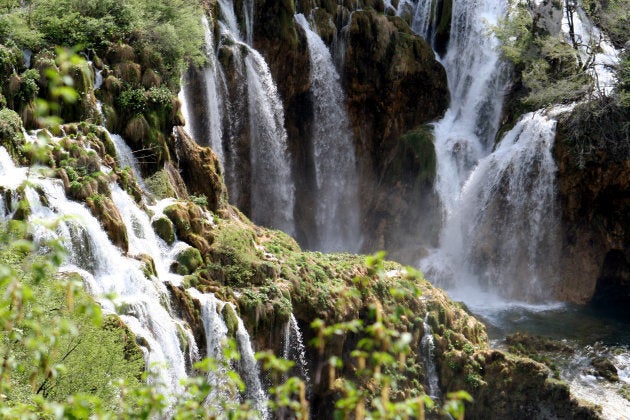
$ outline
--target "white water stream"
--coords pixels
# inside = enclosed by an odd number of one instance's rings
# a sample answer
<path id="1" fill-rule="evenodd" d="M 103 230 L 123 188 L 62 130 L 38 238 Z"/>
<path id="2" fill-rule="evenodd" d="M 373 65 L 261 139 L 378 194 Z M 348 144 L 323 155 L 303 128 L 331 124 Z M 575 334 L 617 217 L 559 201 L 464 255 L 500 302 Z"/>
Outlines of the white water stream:
<path id="1" fill-rule="evenodd" d="M 439 386 L 439 378 L 434 358 L 434 354 L 435 346 L 433 337 L 430 326 L 428 323 L 429 312 L 428 311 L 423 321 L 424 334 L 421 340 L 421 353 L 423 358 L 425 373 L 425 382 L 427 389 L 427 394 L 433 399 L 438 401 L 441 397 L 441 392 Z"/>
<path id="2" fill-rule="evenodd" d="M 268 398 L 262 386 L 260 378 L 260 370 L 256 361 L 249 335 L 240 317 L 238 317 L 238 323 L 236 332 L 236 340 L 240 357 L 237 363 L 237 370 L 246 385 L 245 398 L 253 402 L 253 406 L 261 415 L 263 419 L 268 418 L 268 411 L 266 405 Z M 228 329 L 220 313 L 226 305 L 232 305 L 218 299 L 212 294 L 203 294 L 192 288 L 187 290 L 188 294 L 199 301 L 201 305 L 201 312 L 206 338 L 207 356 L 220 362 L 224 360 L 223 350 L 228 338 Z M 227 368 L 219 362 L 218 370 L 208 372 L 208 382 L 213 388 L 205 403 L 212 405 L 221 412 L 222 404 L 231 399 L 237 398 L 238 393 L 235 385 L 226 380 L 227 376 Z"/>
<path id="3" fill-rule="evenodd" d="M 240 30 L 233 0 L 219 0 L 219 15 L 212 25 L 204 17 L 205 43 L 209 62 L 204 72 L 207 111 L 201 115 L 195 115 L 195 104 L 191 104 L 184 88 L 180 97 L 185 103 L 184 107 L 189 119 L 208 118 L 207 124 L 203 124 L 210 133 L 203 133 L 210 138 L 210 145 L 217 154 L 224 169 L 229 195 L 232 203 L 240 203 L 242 198 L 249 204 L 252 219 L 258 224 L 282 230 L 292 235 L 295 231 L 293 216 L 294 200 L 294 188 L 287 146 L 287 135 L 284 125 L 284 112 L 281 100 L 267 64 L 262 56 L 251 46 L 253 34 L 253 0 L 243 1 L 244 29 Z M 222 50 L 229 51 L 233 75 L 237 82 L 228 85 L 225 71 L 218 57 Z M 221 35 L 217 43 L 213 38 L 213 25 L 218 26 Z M 190 127 L 189 132 L 198 138 L 205 137 L 200 133 L 194 133 Z M 229 92 L 229 86 L 235 86 L 236 92 Z M 244 147 L 248 148 L 245 154 L 240 150 Z M 188 121 L 187 126 L 195 126 Z M 250 197 L 243 198 L 247 192 Z"/>
<path id="4" fill-rule="evenodd" d="M 317 190 L 317 202 L 316 218 L 318 241 L 316 248 L 326 252 L 340 251 L 358 252 L 361 244 L 359 219 L 358 180 L 352 134 L 349 124 L 344 102 L 344 95 L 339 77 L 330 52 L 318 34 L 312 30 L 304 15 L 299 14 L 295 17 L 297 22 L 305 31 L 308 43 L 311 69 L 310 77 L 314 108 L 312 139 L 313 143 Z"/>
<path id="5" fill-rule="evenodd" d="M 78 273 L 84 280 L 87 290 L 101 305 L 105 313 L 117 313 L 136 336 L 144 354 L 147 368 L 152 374 L 149 380 L 170 398 L 181 397 L 182 388 L 180 382 L 187 377 L 191 366 L 200 356 L 192 332 L 186 323 L 176 318 L 170 308 L 170 297 L 165 283 L 181 284 L 181 276 L 170 272 L 169 267 L 178 253 L 189 245 L 176 241 L 170 246 L 156 236 L 151 225 L 151 219 L 126 192 L 115 183 L 110 184 L 112 200 L 122 219 L 127 234 L 129 249 L 125 254 L 113 244 L 99 222 L 85 205 L 67 199 L 61 180 L 44 177 L 36 169 L 16 167 L 4 147 L 0 147 L 0 217 L 4 221 L 12 215 L 19 198 L 16 190 L 28 180 L 28 185 L 24 190 L 24 197 L 28 202 L 30 210 L 29 223 L 32 227 L 34 241 L 45 249 L 46 240 L 60 240 L 69 255 L 61 270 Z M 247 385 L 247 397 L 261 413 L 266 413 L 266 395 L 262 388 L 249 337 L 240 320 L 237 335 L 242 367 L 241 371 Z M 133 166 L 137 164 L 127 146 L 117 147 L 120 162 Z M 160 201 L 151 207 L 155 217 L 162 217 L 164 208 L 175 201 L 170 199 Z M 226 382 L 225 372 L 215 372 L 208 382 L 221 385 Z M 217 346 L 208 344 L 209 355 L 217 356 Z M 45 226 L 52 220 L 59 220 L 54 231 Z M 156 275 L 150 275 L 145 264 L 155 265 Z"/>
<path id="6" fill-rule="evenodd" d="M 283 358 L 295 362 L 295 367 L 299 376 L 304 382 L 306 385 L 308 395 L 310 388 L 310 377 L 308 363 L 306 357 L 306 352 L 301 331 L 295 317 L 292 313 L 285 327 Z"/>

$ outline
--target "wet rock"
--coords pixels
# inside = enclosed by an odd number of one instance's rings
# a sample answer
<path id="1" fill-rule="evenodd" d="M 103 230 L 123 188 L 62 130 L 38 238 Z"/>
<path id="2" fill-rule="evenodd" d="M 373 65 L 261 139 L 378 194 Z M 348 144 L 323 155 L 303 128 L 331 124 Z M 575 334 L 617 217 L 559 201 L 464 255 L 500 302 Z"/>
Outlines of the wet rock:
<path id="1" fill-rule="evenodd" d="M 5 147 L 12 158 L 18 162 L 22 161 L 23 157 L 20 151 L 23 144 L 24 144 L 25 140 L 21 130 L 22 122 L 18 114 L 12 110 L 7 108 L 0 109 L 0 145 Z"/>
<path id="2" fill-rule="evenodd" d="M 596 375 L 602 377 L 611 382 L 615 382 L 619 381 L 618 373 L 616 368 L 612 362 L 608 358 L 604 357 L 599 357 L 591 360 L 591 365 L 595 370 Z"/>
<path id="3" fill-rule="evenodd" d="M 170 246 L 175 240 L 175 235 L 174 226 L 172 222 L 166 217 L 162 216 L 152 221 L 152 226 L 156 234 L 162 239 Z"/>
<path id="4" fill-rule="evenodd" d="M 618 308 L 623 312 L 630 301 L 630 195 L 630 152 L 627 147 L 628 130 L 622 128 L 629 117 L 628 110 L 615 105 L 612 99 L 603 99 L 592 103 L 580 105 L 559 119 L 554 155 L 558 168 L 558 198 L 562 212 L 563 247 L 559 270 L 559 282 L 557 298 L 580 303 L 590 302 L 607 309 Z"/>
<path id="5" fill-rule="evenodd" d="M 180 252 L 175 256 L 175 260 L 170 269 L 174 272 L 181 275 L 188 275 L 192 273 L 203 264 L 203 259 L 199 250 L 193 247 L 188 247 Z"/>
<path id="6" fill-rule="evenodd" d="M 200 207 L 190 202 L 179 202 L 166 208 L 164 213 L 174 225 L 176 234 L 179 239 L 198 249 L 202 255 L 208 254 L 210 250 L 210 244 L 213 240 L 212 227 L 205 217 L 203 212 Z"/>
<path id="7" fill-rule="evenodd" d="M 122 217 L 116 206 L 113 202 L 110 197 L 99 195 L 91 195 L 84 200 L 94 215 L 101 223 L 108 235 L 111 241 L 125 252 L 127 252 L 129 246 L 126 226 Z"/>
<path id="8" fill-rule="evenodd" d="M 448 106 L 448 93 L 445 70 L 435 59 L 433 51 L 421 37 L 415 35 L 400 18 L 380 15 L 373 11 L 358 11 L 353 14 L 347 37 L 347 47 L 343 73 L 350 119 L 355 136 L 357 158 L 360 172 L 362 205 L 365 223 L 364 230 L 377 233 L 365 243 L 368 250 L 404 248 L 406 239 L 412 237 L 435 236 L 435 233 L 410 232 L 401 225 L 402 220 L 417 220 L 421 212 L 409 213 L 420 203 L 436 203 L 429 184 L 434 172 L 431 168 L 434 155 L 430 133 L 426 133 L 427 142 L 414 141 L 422 137 L 412 131 L 425 123 L 438 119 Z M 405 227 L 423 225 L 408 222 Z M 418 179 L 423 174 L 428 175 L 423 182 Z M 430 221 L 425 226 L 436 225 Z"/>
<path id="9" fill-rule="evenodd" d="M 231 304 L 226 304 L 223 308 L 221 314 L 228 330 L 228 337 L 236 337 L 236 332 L 238 328 L 238 316 L 235 312 Z"/>
<path id="10" fill-rule="evenodd" d="M 177 137 L 170 147 L 174 148 L 176 158 L 175 162 L 180 170 L 181 176 L 187 187 L 189 193 L 197 195 L 202 195 L 206 197 L 207 201 L 207 208 L 212 211 L 218 211 L 227 204 L 227 191 L 223 180 L 222 171 L 217 156 L 210 148 L 198 146 L 190 137 L 182 127 L 177 127 L 176 130 Z"/>

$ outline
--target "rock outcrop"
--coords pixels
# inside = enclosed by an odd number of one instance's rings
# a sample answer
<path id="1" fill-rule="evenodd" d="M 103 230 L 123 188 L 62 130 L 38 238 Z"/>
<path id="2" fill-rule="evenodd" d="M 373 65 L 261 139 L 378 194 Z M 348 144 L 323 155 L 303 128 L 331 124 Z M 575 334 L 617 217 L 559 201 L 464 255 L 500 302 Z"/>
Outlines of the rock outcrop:
<path id="1" fill-rule="evenodd" d="M 175 138 L 168 144 L 173 150 L 174 160 L 178 167 L 182 178 L 186 186 L 189 193 L 192 194 L 205 197 L 207 201 L 207 208 L 212 211 L 215 212 L 227 205 L 227 193 L 224 181 L 223 182 L 222 171 L 217 156 L 210 148 L 198 146 L 182 127 L 176 127 L 175 132 Z"/>
<path id="2" fill-rule="evenodd" d="M 630 301 L 630 155 L 628 151 L 628 126 L 623 126 L 622 121 L 628 121 L 628 111 L 615 106 L 610 98 L 582 105 L 559 121 L 554 153 L 558 166 L 558 186 L 564 235 L 560 268 L 561 277 L 560 299 L 583 303 L 591 301 L 607 306 L 611 304 L 625 307 Z"/>
<path id="3" fill-rule="evenodd" d="M 501 418 L 549 417 L 598 418 L 595 409 L 582 406 L 572 398 L 567 385 L 552 378 L 550 369 L 534 360 L 490 349 L 485 327 L 465 311 L 463 307 L 450 301 L 444 292 L 432 286 L 415 273 L 410 273 L 397 264 L 384 261 L 381 269 L 366 265 L 362 257 L 342 254 L 330 255 L 302 251 L 292 239 L 281 233 L 254 226 L 235 211 L 219 220 L 213 231 L 211 262 L 186 278 L 181 288 L 173 288 L 172 293 L 180 298 L 180 312 L 193 323 L 199 312 L 198 302 L 185 297 L 183 290 L 192 285 L 205 292 L 211 292 L 224 301 L 232 301 L 248 329 L 255 348 L 272 350 L 276 354 L 281 354 L 286 344 L 284 332 L 291 313 L 296 318 L 305 342 L 318 342 L 318 346 L 307 346 L 306 353 L 311 376 L 310 391 L 311 414 L 316 418 L 332 417 L 335 402 L 343 393 L 341 382 L 345 377 L 355 380 L 360 361 L 352 353 L 366 333 L 340 328 L 334 335 L 323 337 L 322 330 L 309 326 L 314 319 L 319 319 L 325 327 L 359 319 L 367 326 L 375 322 L 375 313 L 381 313 L 385 320 L 395 313 L 405 314 L 388 327 L 409 334 L 411 352 L 403 360 L 402 371 L 390 393 L 391 400 L 405 398 L 410 392 L 427 391 L 426 355 L 422 352 L 422 338 L 425 334 L 424 319 L 430 325 L 435 345 L 435 360 L 441 392 L 467 390 L 475 400 L 466 407 L 466 418 Z M 343 364 L 334 369 L 330 364 L 330 356 L 338 357 Z M 200 331 L 199 326 L 193 326 L 194 331 Z"/>
<path id="4" fill-rule="evenodd" d="M 366 5 L 377 9 L 355 10 L 356 4 L 337 5 L 332 2 L 318 2 L 319 8 L 302 5 L 299 11 L 314 17 L 314 28 L 328 45 L 338 65 L 347 99 L 347 107 L 354 140 L 359 173 L 363 231 L 370 233 L 364 250 L 387 249 L 400 250 L 410 243 L 409 238 L 427 237 L 429 243 L 435 240 L 436 230 L 429 228 L 440 221 L 430 208 L 436 208 L 436 198 L 429 187 L 434 177 L 434 154 L 430 132 L 421 126 L 439 118 L 447 107 L 449 98 L 445 70 L 435 59 L 433 51 L 423 39 L 412 32 L 405 21 L 398 17 L 386 16 L 377 11 L 382 2 Z M 310 139 L 313 103 L 309 91 L 309 58 L 305 35 L 292 18 L 294 11 L 292 2 L 262 2 L 255 4 L 254 46 L 263 53 L 269 65 L 284 103 L 290 153 L 293 159 L 296 187 L 296 218 L 299 222 L 297 239 L 304 242 L 300 232 L 309 232 L 314 222 L 312 194 L 314 183 L 314 168 Z M 416 142 L 418 137 L 416 130 L 422 130 L 425 141 Z M 425 209 L 424 223 L 419 219 Z M 396 257 L 405 258 L 401 252 Z"/>
<path id="5" fill-rule="evenodd" d="M 423 129 L 423 135 L 411 131 L 424 124 L 438 119 L 446 109 L 449 97 L 445 71 L 435 59 L 433 51 L 423 39 L 415 35 L 400 18 L 383 16 L 373 11 L 358 11 L 353 14 L 347 37 L 343 76 L 346 88 L 348 109 L 354 131 L 361 179 L 361 192 L 365 231 L 377 233 L 366 245 L 367 249 L 394 249 L 406 245 L 405 236 L 417 238 L 428 232 L 409 227 L 423 224 L 411 222 L 420 219 L 419 203 L 437 204 L 431 186 L 435 172 L 435 160 L 430 131 Z M 439 224 L 439 219 L 427 224 Z"/>

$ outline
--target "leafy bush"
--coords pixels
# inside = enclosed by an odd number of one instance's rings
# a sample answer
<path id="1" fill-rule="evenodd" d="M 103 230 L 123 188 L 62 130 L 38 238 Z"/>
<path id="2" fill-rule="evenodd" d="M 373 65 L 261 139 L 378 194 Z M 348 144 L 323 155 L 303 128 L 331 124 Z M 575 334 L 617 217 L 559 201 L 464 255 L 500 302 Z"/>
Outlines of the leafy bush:
<path id="1" fill-rule="evenodd" d="M 30 25 L 28 17 L 22 9 L 18 9 L 12 13 L 4 14 L 0 15 L 0 43 L 13 43 L 20 48 L 27 48 L 33 50 L 41 48 L 43 45 L 44 35 L 37 29 Z"/>
<path id="2" fill-rule="evenodd" d="M 34 99 L 39 92 L 39 88 L 38 83 L 40 76 L 39 72 L 35 69 L 29 69 L 24 72 L 21 76 L 21 80 L 20 89 L 17 96 L 18 100 L 23 103 L 27 103 Z"/>
<path id="3" fill-rule="evenodd" d="M 147 96 L 146 95 L 144 89 L 129 89 L 121 93 L 117 99 L 122 109 L 128 112 L 132 115 L 138 114 L 142 114 L 146 109 Z"/>
<path id="4" fill-rule="evenodd" d="M 577 51 L 577 47 L 570 44 L 564 40 L 561 34 L 551 35 L 545 30 L 537 26 L 537 22 L 534 18 L 536 12 L 531 4 L 518 2 L 509 17 L 502 20 L 492 29 L 501 43 L 501 51 L 504 58 L 513 64 L 516 82 L 515 86 L 522 86 L 519 96 L 523 104 L 534 109 L 558 103 L 568 103 L 581 99 L 592 90 L 592 81 L 587 71 L 589 63 L 583 63 Z"/>
<path id="5" fill-rule="evenodd" d="M 146 97 L 149 103 L 156 105 L 161 108 L 168 109 L 172 109 L 172 101 L 173 95 L 169 89 L 165 87 L 151 87 L 147 93 Z"/>
<path id="6" fill-rule="evenodd" d="M 33 18 L 35 25 L 49 42 L 55 45 L 68 46 L 81 45 L 86 48 L 100 48 L 110 42 L 122 39 L 130 30 L 136 19 L 135 12 L 130 1 L 104 0 L 35 0 L 33 4 Z"/>

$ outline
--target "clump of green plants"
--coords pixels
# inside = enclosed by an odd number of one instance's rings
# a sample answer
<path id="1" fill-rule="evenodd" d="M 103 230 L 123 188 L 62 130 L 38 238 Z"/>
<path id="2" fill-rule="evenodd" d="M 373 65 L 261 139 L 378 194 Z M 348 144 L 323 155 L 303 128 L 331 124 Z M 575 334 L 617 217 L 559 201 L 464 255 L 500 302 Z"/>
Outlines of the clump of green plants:
<path id="1" fill-rule="evenodd" d="M 502 56 L 514 66 L 515 85 L 519 91 L 517 95 L 520 102 L 527 109 L 534 109 L 558 103 L 568 103 L 581 99 L 593 90 L 593 81 L 588 72 L 592 64 L 592 58 L 583 60 L 578 49 L 582 47 L 574 37 L 573 44 L 565 40 L 562 33 L 552 34 L 538 24 L 534 3 L 516 2 L 512 6 L 509 16 L 492 29 L 501 43 Z M 595 46 L 589 46 L 593 51 Z"/>
<path id="2" fill-rule="evenodd" d="M 366 258 L 368 270 L 366 274 L 355 277 L 353 286 L 348 289 L 347 293 L 369 301 L 369 313 L 366 319 L 357 319 L 328 325 L 322 320 L 313 321 L 312 326 L 316 331 L 312 344 L 322 353 L 328 341 L 341 334 L 347 334 L 355 337 L 357 346 L 350 354 L 351 369 L 354 373 L 352 379 L 345 376 L 337 376 L 337 372 L 342 372 L 344 365 L 344 358 L 335 355 L 330 358 L 328 366 L 328 383 L 340 396 L 334 406 L 339 417 L 352 417 L 357 419 L 372 418 L 400 418 L 408 416 L 414 418 L 424 418 L 427 411 L 434 410 L 434 404 L 431 398 L 416 388 L 404 386 L 409 379 L 397 373 L 405 371 L 408 359 L 414 355 L 411 347 L 412 337 L 409 332 L 402 332 L 400 327 L 414 315 L 405 303 L 405 298 L 420 297 L 420 289 L 411 285 L 411 289 L 390 289 L 388 299 L 383 301 L 371 298 L 370 286 L 374 278 L 385 276 L 384 263 L 384 252 Z M 449 402 L 444 406 L 451 416 L 457 419 L 463 418 L 463 401 L 472 401 L 471 396 L 464 392 L 448 394 Z M 410 272 L 411 277 L 418 277 L 418 273 Z"/>

